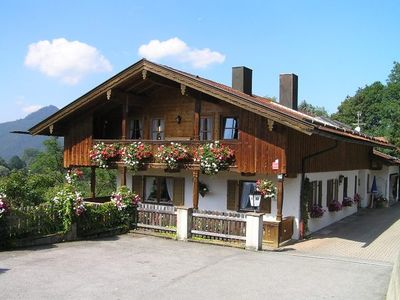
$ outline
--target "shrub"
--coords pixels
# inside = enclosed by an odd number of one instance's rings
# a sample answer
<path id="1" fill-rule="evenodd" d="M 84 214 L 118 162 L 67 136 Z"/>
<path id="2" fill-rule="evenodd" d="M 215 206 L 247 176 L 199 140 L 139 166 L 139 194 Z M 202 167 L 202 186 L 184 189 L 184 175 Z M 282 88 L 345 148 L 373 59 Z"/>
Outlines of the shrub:
<path id="1" fill-rule="evenodd" d="M 129 224 L 128 220 L 122 211 L 118 209 L 114 202 L 107 202 L 102 204 L 88 203 L 86 205 L 86 210 L 84 214 L 80 216 L 77 222 L 77 232 L 79 236 L 86 236 L 104 232 L 110 229 L 121 228 L 125 230 L 129 230 Z M 135 220 L 134 215 L 132 215 L 131 219 Z"/>

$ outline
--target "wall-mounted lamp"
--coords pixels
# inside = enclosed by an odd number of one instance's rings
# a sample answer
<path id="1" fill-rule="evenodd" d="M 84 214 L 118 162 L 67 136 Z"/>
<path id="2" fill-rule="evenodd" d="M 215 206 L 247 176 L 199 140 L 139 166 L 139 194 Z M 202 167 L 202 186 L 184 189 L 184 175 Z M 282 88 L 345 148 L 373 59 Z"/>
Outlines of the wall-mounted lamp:
<path id="1" fill-rule="evenodd" d="M 176 115 L 178 116 L 175 118 L 176 123 L 179 124 L 180 124 L 182 119 L 180 115 Z"/>
<path id="2" fill-rule="evenodd" d="M 339 183 L 340 185 L 343 181 L 344 177 L 344 175 L 339 175 Z"/>

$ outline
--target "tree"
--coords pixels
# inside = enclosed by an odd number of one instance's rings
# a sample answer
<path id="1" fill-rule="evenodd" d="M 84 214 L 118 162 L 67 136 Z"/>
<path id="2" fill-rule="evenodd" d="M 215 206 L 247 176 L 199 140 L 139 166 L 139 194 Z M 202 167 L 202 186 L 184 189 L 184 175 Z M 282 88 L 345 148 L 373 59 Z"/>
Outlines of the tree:
<path id="1" fill-rule="evenodd" d="M 12 157 L 9 162 L 8 165 L 11 170 L 19 170 L 25 168 L 26 164 L 21 160 L 19 156 L 16 155 Z"/>
<path id="2" fill-rule="evenodd" d="M 25 163 L 28 168 L 29 168 L 30 165 L 34 160 L 40 152 L 38 149 L 34 148 L 29 148 L 25 149 L 23 154 L 22 159 Z"/>
<path id="3" fill-rule="evenodd" d="M 61 147 L 58 142 L 57 138 L 53 137 L 44 141 L 45 151 L 38 153 L 35 157 L 30 164 L 30 172 L 38 174 L 51 174 L 59 183 L 63 183 L 65 171 L 63 165 L 63 151 Z"/>
<path id="4" fill-rule="evenodd" d="M 7 168 L 8 170 L 9 168 L 9 167 L 6 161 L 1 157 L 0 158 L 0 166 L 3 166 Z"/>
<path id="5" fill-rule="evenodd" d="M 10 172 L 10 170 L 6 167 L 2 165 L 0 165 L 0 177 L 8 176 Z"/>
<path id="6" fill-rule="evenodd" d="M 332 117 L 337 120 L 350 125 L 357 123 L 357 113 L 361 112 L 361 122 L 365 124 L 361 127 L 361 131 L 367 134 L 386 138 L 395 145 L 400 146 L 400 87 L 400 64 L 395 62 L 391 71 L 385 84 L 378 81 L 359 89 L 354 96 L 348 96 L 340 105 L 336 113 Z"/>
<path id="7" fill-rule="evenodd" d="M 321 106 L 315 106 L 311 104 L 306 102 L 306 100 L 304 100 L 299 104 L 298 109 L 298 110 L 302 112 L 313 116 L 328 117 L 329 117 L 329 115 L 325 108 Z"/>

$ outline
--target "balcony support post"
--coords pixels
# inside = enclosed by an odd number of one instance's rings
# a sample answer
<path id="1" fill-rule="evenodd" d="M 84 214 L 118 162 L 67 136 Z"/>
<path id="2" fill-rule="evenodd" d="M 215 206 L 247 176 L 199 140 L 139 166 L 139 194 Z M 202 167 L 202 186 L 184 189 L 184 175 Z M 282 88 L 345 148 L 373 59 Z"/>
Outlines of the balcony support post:
<path id="1" fill-rule="evenodd" d="M 193 170 L 193 207 L 194 209 L 198 209 L 199 197 L 199 175 L 200 171 L 197 169 L 198 170 Z"/>

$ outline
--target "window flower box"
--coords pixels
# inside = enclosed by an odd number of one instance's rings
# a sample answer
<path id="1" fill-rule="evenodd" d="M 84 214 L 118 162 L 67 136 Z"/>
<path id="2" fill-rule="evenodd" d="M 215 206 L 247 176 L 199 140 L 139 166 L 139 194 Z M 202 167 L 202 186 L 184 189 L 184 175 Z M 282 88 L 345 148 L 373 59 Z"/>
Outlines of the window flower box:
<path id="1" fill-rule="evenodd" d="M 321 207 L 318 205 L 314 205 L 311 207 L 310 214 L 310 218 L 321 218 L 324 214 L 325 210 Z"/>
<path id="2" fill-rule="evenodd" d="M 353 203 L 353 200 L 349 197 L 344 197 L 342 202 L 342 206 L 345 207 L 351 207 Z"/>
<path id="3" fill-rule="evenodd" d="M 98 165 L 102 168 L 106 168 L 110 166 L 111 164 L 112 163 L 120 160 L 123 154 L 123 146 L 122 148 L 120 144 L 106 144 L 102 142 L 101 143 L 95 144 L 89 154 L 92 162 Z"/>
<path id="4" fill-rule="evenodd" d="M 339 201 L 335 200 L 333 200 L 329 203 L 328 207 L 328 211 L 331 212 L 336 212 L 342 210 L 342 205 Z"/>
<path id="5" fill-rule="evenodd" d="M 143 168 L 144 164 L 149 161 L 153 156 L 150 145 L 145 144 L 141 142 L 136 142 L 124 147 L 123 155 L 122 156 L 122 160 L 132 171 L 136 172 L 142 168 Z"/>
<path id="6" fill-rule="evenodd" d="M 221 171 L 226 170 L 235 162 L 234 155 L 234 151 L 229 147 L 222 144 L 218 141 L 213 142 L 205 144 L 199 147 L 198 150 L 194 150 L 194 161 L 200 164 L 200 169 L 203 174 L 210 175 L 214 175 Z"/>
<path id="7" fill-rule="evenodd" d="M 191 155 L 187 146 L 177 143 L 172 142 L 168 145 L 160 145 L 155 156 L 158 161 L 167 165 L 167 171 L 174 171 L 179 170 L 180 164 L 187 162 L 191 159 Z"/>

